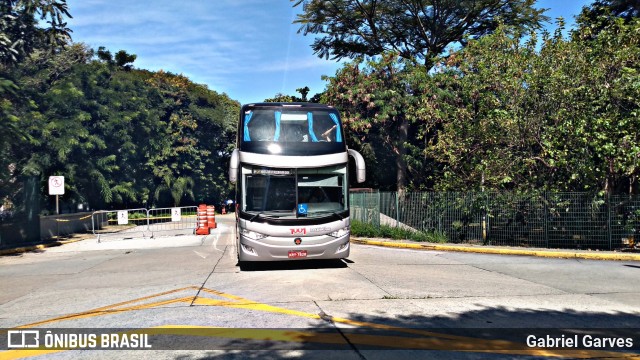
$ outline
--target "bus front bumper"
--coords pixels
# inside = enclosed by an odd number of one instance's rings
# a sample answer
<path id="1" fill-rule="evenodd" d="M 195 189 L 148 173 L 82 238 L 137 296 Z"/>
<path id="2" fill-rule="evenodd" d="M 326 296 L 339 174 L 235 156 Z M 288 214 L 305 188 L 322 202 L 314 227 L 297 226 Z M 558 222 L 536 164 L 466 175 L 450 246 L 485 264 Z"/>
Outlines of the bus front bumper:
<path id="1" fill-rule="evenodd" d="M 323 236 L 307 237 L 299 237 L 300 244 L 296 244 L 296 238 L 288 237 L 268 237 L 258 240 L 253 239 L 240 235 L 239 257 L 239 261 L 269 261 L 292 260 L 317 259 L 335 259 L 348 258 L 350 251 L 350 236 L 348 233 L 344 236 L 340 237 Z"/>

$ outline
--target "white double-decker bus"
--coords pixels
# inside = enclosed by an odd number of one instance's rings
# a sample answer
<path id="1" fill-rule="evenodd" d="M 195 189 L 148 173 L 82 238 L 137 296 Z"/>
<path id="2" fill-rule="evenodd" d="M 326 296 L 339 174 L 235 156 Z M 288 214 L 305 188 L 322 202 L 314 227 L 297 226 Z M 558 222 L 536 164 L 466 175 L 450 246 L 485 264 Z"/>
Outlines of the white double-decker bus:
<path id="1" fill-rule="evenodd" d="M 236 184 L 236 234 L 238 258 L 239 262 L 258 261 L 347 258 L 350 251 L 349 185 L 349 154 L 355 158 L 357 183 L 365 181 L 365 165 L 362 156 L 357 152 L 347 148 L 339 113 L 331 106 L 307 103 L 257 103 L 244 105 L 240 114 L 237 143 L 230 160 L 229 179 Z"/>

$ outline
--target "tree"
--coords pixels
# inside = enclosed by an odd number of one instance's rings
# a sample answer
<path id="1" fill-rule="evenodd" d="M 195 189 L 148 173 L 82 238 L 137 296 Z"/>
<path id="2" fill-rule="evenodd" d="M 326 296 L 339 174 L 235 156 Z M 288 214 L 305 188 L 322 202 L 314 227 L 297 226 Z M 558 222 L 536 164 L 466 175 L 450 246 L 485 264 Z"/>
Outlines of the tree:
<path id="1" fill-rule="evenodd" d="M 414 111 L 414 101 L 419 98 L 418 89 L 413 79 L 423 68 L 414 66 L 408 61 L 399 61 L 395 53 L 385 54 L 379 59 L 366 62 L 356 61 L 347 64 L 331 78 L 326 78 L 329 82 L 322 100 L 340 109 L 351 139 L 368 157 L 369 162 L 381 167 L 376 173 L 390 175 L 388 168 L 396 168 L 394 183 L 398 192 L 403 193 L 409 184 L 409 173 L 412 169 L 407 166 L 407 144 L 411 125 L 419 120 Z M 378 185 L 389 187 L 388 180 L 378 179 Z M 366 142 L 380 145 L 373 149 L 367 146 Z"/>
<path id="2" fill-rule="evenodd" d="M 15 189 L 16 176 L 24 175 L 16 165 L 15 148 L 21 148 L 24 143 L 28 141 L 29 137 L 21 123 L 21 117 L 32 105 L 30 100 L 16 82 L 16 67 L 25 59 L 37 51 L 45 51 L 50 54 L 60 49 L 70 38 L 70 30 L 65 26 L 64 17 L 71 17 L 66 4 L 66 0 L 5 0 L 0 2 L 0 203 L 7 197 L 15 197 L 19 189 Z M 48 26 L 40 27 L 45 22 Z"/>
<path id="3" fill-rule="evenodd" d="M 526 43 L 522 34 L 510 28 L 501 27 L 493 34 L 472 42 L 464 49 L 452 55 L 431 78 L 440 92 L 431 92 L 431 96 L 423 98 L 419 107 L 429 121 L 421 122 L 421 132 L 435 132 L 425 149 L 428 155 L 443 165 L 441 176 L 435 187 L 446 190 L 517 189 L 539 188 L 544 185 L 546 177 L 543 143 L 544 130 L 548 124 L 539 113 L 538 94 L 545 94 L 546 89 L 540 87 L 538 74 L 546 69 L 539 66 L 536 51 L 537 42 L 535 34 L 529 36 Z"/>
<path id="4" fill-rule="evenodd" d="M 626 23 L 620 17 L 594 34 L 591 26 L 582 26 L 575 30 L 570 40 L 562 38 L 562 24 L 553 36 L 544 33 L 542 44 L 537 45 L 535 36 L 524 37 L 521 33 L 507 28 L 472 43 L 443 63 L 443 69 L 432 76 L 442 94 L 423 99 L 420 109 L 438 109 L 425 118 L 431 119 L 423 131 L 437 131 L 427 149 L 429 155 L 442 164 L 443 172 L 437 188 L 453 190 L 487 188 L 492 189 L 546 189 L 556 191 L 586 191 L 608 193 L 632 192 L 637 188 L 640 123 L 638 115 L 640 108 L 640 41 L 636 35 L 640 29 L 640 21 L 636 19 Z"/>
<path id="5" fill-rule="evenodd" d="M 16 115 L 20 112 L 17 108 L 23 106 L 26 102 L 21 95 L 20 90 L 12 78 L 16 65 L 37 50 L 45 50 L 52 52 L 66 43 L 70 38 L 70 31 L 63 20 L 64 16 L 70 17 L 65 0 L 48 0 L 44 1 L 24 0 L 5 0 L 0 3 L 0 142 L 0 153 L 3 159 L 8 159 L 8 144 L 14 141 L 26 140 L 25 134 L 21 130 L 18 124 L 20 118 Z M 48 27 L 40 27 L 38 21 L 49 23 Z M 2 167 L 4 173 L 6 168 L 3 162 Z"/>
<path id="6" fill-rule="evenodd" d="M 281 93 L 277 93 L 273 98 L 268 98 L 263 101 L 266 102 L 309 102 L 316 103 L 320 102 L 321 94 L 315 94 L 312 98 L 308 99 L 308 94 L 310 90 L 308 86 L 296 89 L 296 92 L 300 93 L 301 97 L 294 95 L 286 95 Z"/>
<path id="7" fill-rule="evenodd" d="M 332 59 L 353 58 L 361 56 L 375 56 L 387 52 L 394 52 L 405 59 L 422 61 L 426 68 L 430 69 L 435 62 L 435 58 L 445 51 L 450 44 L 459 43 L 463 45 L 470 39 L 480 37 L 494 31 L 501 22 L 524 29 L 536 29 L 548 18 L 542 14 L 544 10 L 533 8 L 535 0 L 492 0 L 470 1 L 447 0 L 441 1 L 418 0 L 290 0 L 295 2 L 294 7 L 302 5 L 303 11 L 294 22 L 301 25 L 299 32 L 316 36 L 312 48 L 318 56 Z"/>
<path id="8" fill-rule="evenodd" d="M 301 94 L 301 100 L 302 102 L 306 102 L 308 101 L 307 96 L 310 90 L 308 86 L 306 86 L 302 88 L 298 88 L 295 90 Z"/>
<path id="9" fill-rule="evenodd" d="M 194 196 L 193 192 L 194 180 L 188 177 L 180 177 L 176 179 L 172 178 L 170 174 L 167 174 L 163 179 L 163 183 L 156 188 L 154 199 L 155 197 L 156 201 L 160 199 L 161 192 L 169 191 L 173 200 L 173 206 L 176 207 L 180 206 L 180 202 L 185 195 L 188 195 L 194 201 Z"/>
<path id="10" fill-rule="evenodd" d="M 138 56 L 134 54 L 128 54 L 125 50 L 121 50 L 116 53 L 115 58 L 115 64 L 119 67 L 127 71 L 132 69 L 132 64 Z"/>
<path id="11" fill-rule="evenodd" d="M 389 1 L 367 0 L 297 0 L 293 7 L 303 5 L 303 12 L 294 22 L 302 25 L 299 31 L 305 34 L 319 35 L 312 46 L 315 53 L 322 57 L 338 59 L 346 58 L 375 57 L 374 61 L 370 63 L 371 74 L 366 76 L 371 83 L 379 76 L 380 86 L 373 106 L 360 119 L 365 122 L 386 123 L 385 128 L 394 130 L 384 134 L 389 138 L 385 142 L 395 155 L 397 190 L 403 193 L 408 183 L 407 161 L 415 158 L 407 154 L 419 152 L 415 141 L 424 142 L 429 140 L 422 134 L 414 135 L 414 142 L 409 142 L 411 123 L 416 123 L 415 113 L 404 102 L 411 102 L 420 97 L 423 85 L 406 75 L 413 71 L 405 71 L 411 67 L 418 73 L 422 72 L 419 79 L 428 79 L 427 73 L 436 63 L 436 59 L 452 44 L 466 45 L 468 41 L 492 33 L 502 22 L 521 29 L 537 29 L 547 19 L 542 10 L 533 8 L 534 0 L 433 1 L 421 0 L 395 0 Z M 337 97 L 327 98 L 328 103 L 340 102 L 345 96 L 332 92 Z M 353 85 L 363 91 L 362 96 L 373 95 L 354 81 Z M 416 168 L 423 168 L 425 161 L 409 161 Z M 350 112 L 352 108 L 342 102 L 341 110 Z M 336 77 L 349 76 L 350 70 L 338 73 Z M 356 60 L 355 68 L 361 65 L 362 60 Z M 392 102 L 383 105 L 383 98 Z M 413 66 L 422 63 L 421 70 Z M 362 129 L 354 128 L 357 133 Z M 387 54 L 396 54 L 389 58 Z M 357 125 L 357 121 L 348 126 Z M 338 79 L 336 84 L 343 81 Z"/>
<path id="12" fill-rule="evenodd" d="M 625 22 L 629 22 L 634 18 L 640 17 L 640 0 L 596 0 L 590 5 L 584 7 L 578 18 L 578 23 L 583 24 L 591 23 L 592 25 L 599 22 L 598 17 L 605 16 L 610 16 L 622 18 Z"/>
<path id="13" fill-rule="evenodd" d="M 286 95 L 281 93 L 277 93 L 273 98 L 268 98 L 263 101 L 266 102 L 298 102 L 302 100 L 294 95 Z"/>
<path id="14" fill-rule="evenodd" d="M 22 87 L 14 90 L 20 105 L 12 110 L 19 121 L 24 140 L 13 138 L 1 144 L 2 156 L 0 164 L 10 172 L 0 171 L 0 195 L 19 199 L 20 184 L 12 180 L 19 174 L 39 176 L 64 175 L 67 181 L 64 204 L 88 203 L 91 208 L 100 209 L 176 204 L 181 201 L 213 203 L 227 197 L 231 189 L 225 179 L 228 158 L 234 144 L 239 104 L 234 101 L 180 75 L 134 69 L 127 65 L 136 57 L 120 50 L 114 58 L 104 47 L 94 51 L 82 44 L 71 44 L 51 54 L 39 49 L 14 67 L 12 75 Z M 45 205 L 48 200 L 43 194 L 41 200 Z"/>
<path id="15" fill-rule="evenodd" d="M 53 50 L 63 46 L 70 38 L 71 30 L 66 27 L 65 17 L 71 17 L 65 0 L 5 0 L 0 3 L 0 64 L 15 64 L 38 48 L 47 48 Z M 45 28 L 38 27 L 39 21 L 50 25 Z"/>

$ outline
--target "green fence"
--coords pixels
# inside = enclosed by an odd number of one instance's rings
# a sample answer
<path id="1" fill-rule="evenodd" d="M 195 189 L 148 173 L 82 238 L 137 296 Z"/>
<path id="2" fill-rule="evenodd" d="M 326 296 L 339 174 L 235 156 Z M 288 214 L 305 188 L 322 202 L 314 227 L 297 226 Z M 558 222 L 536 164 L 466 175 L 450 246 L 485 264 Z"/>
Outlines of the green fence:
<path id="1" fill-rule="evenodd" d="M 400 199 L 395 192 L 373 192 L 354 193 L 350 194 L 351 216 L 355 220 L 376 225 L 400 226 L 418 231 L 437 232 L 445 234 L 450 242 L 533 247 L 613 250 L 631 247 L 640 226 L 640 196 L 597 196 L 585 193 L 543 193 L 521 194 L 502 192 L 432 192 L 408 193 Z"/>

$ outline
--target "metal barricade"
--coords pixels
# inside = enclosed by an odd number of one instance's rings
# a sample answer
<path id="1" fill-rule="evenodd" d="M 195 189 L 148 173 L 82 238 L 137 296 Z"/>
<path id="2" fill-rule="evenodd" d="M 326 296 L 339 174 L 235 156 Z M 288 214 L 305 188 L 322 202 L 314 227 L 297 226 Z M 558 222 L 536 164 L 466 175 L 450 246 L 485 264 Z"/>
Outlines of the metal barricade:
<path id="1" fill-rule="evenodd" d="M 109 211 L 105 210 L 96 211 L 92 215 L 92 233 L 97 236 L 99 243 L 104 236 L 121 238 L 123 239 L 136 237 L 136 235 L 145 237 L 145 233 L 149 227 L 148 209 L 141 208 L 137 209 L 130 209 Z"/>
<path id="2" fill-rule="evenodd" d="M 197 206 L 188 206 L 186 207 L 160 208 L 154 209 L 149 209 L 147 213 L 148 220 L 148 231 L 151 232 L 151 237 L 154 237 L 159 232 L 165 235 L 169 235 L 194 234 L 197 224 Z"/>

